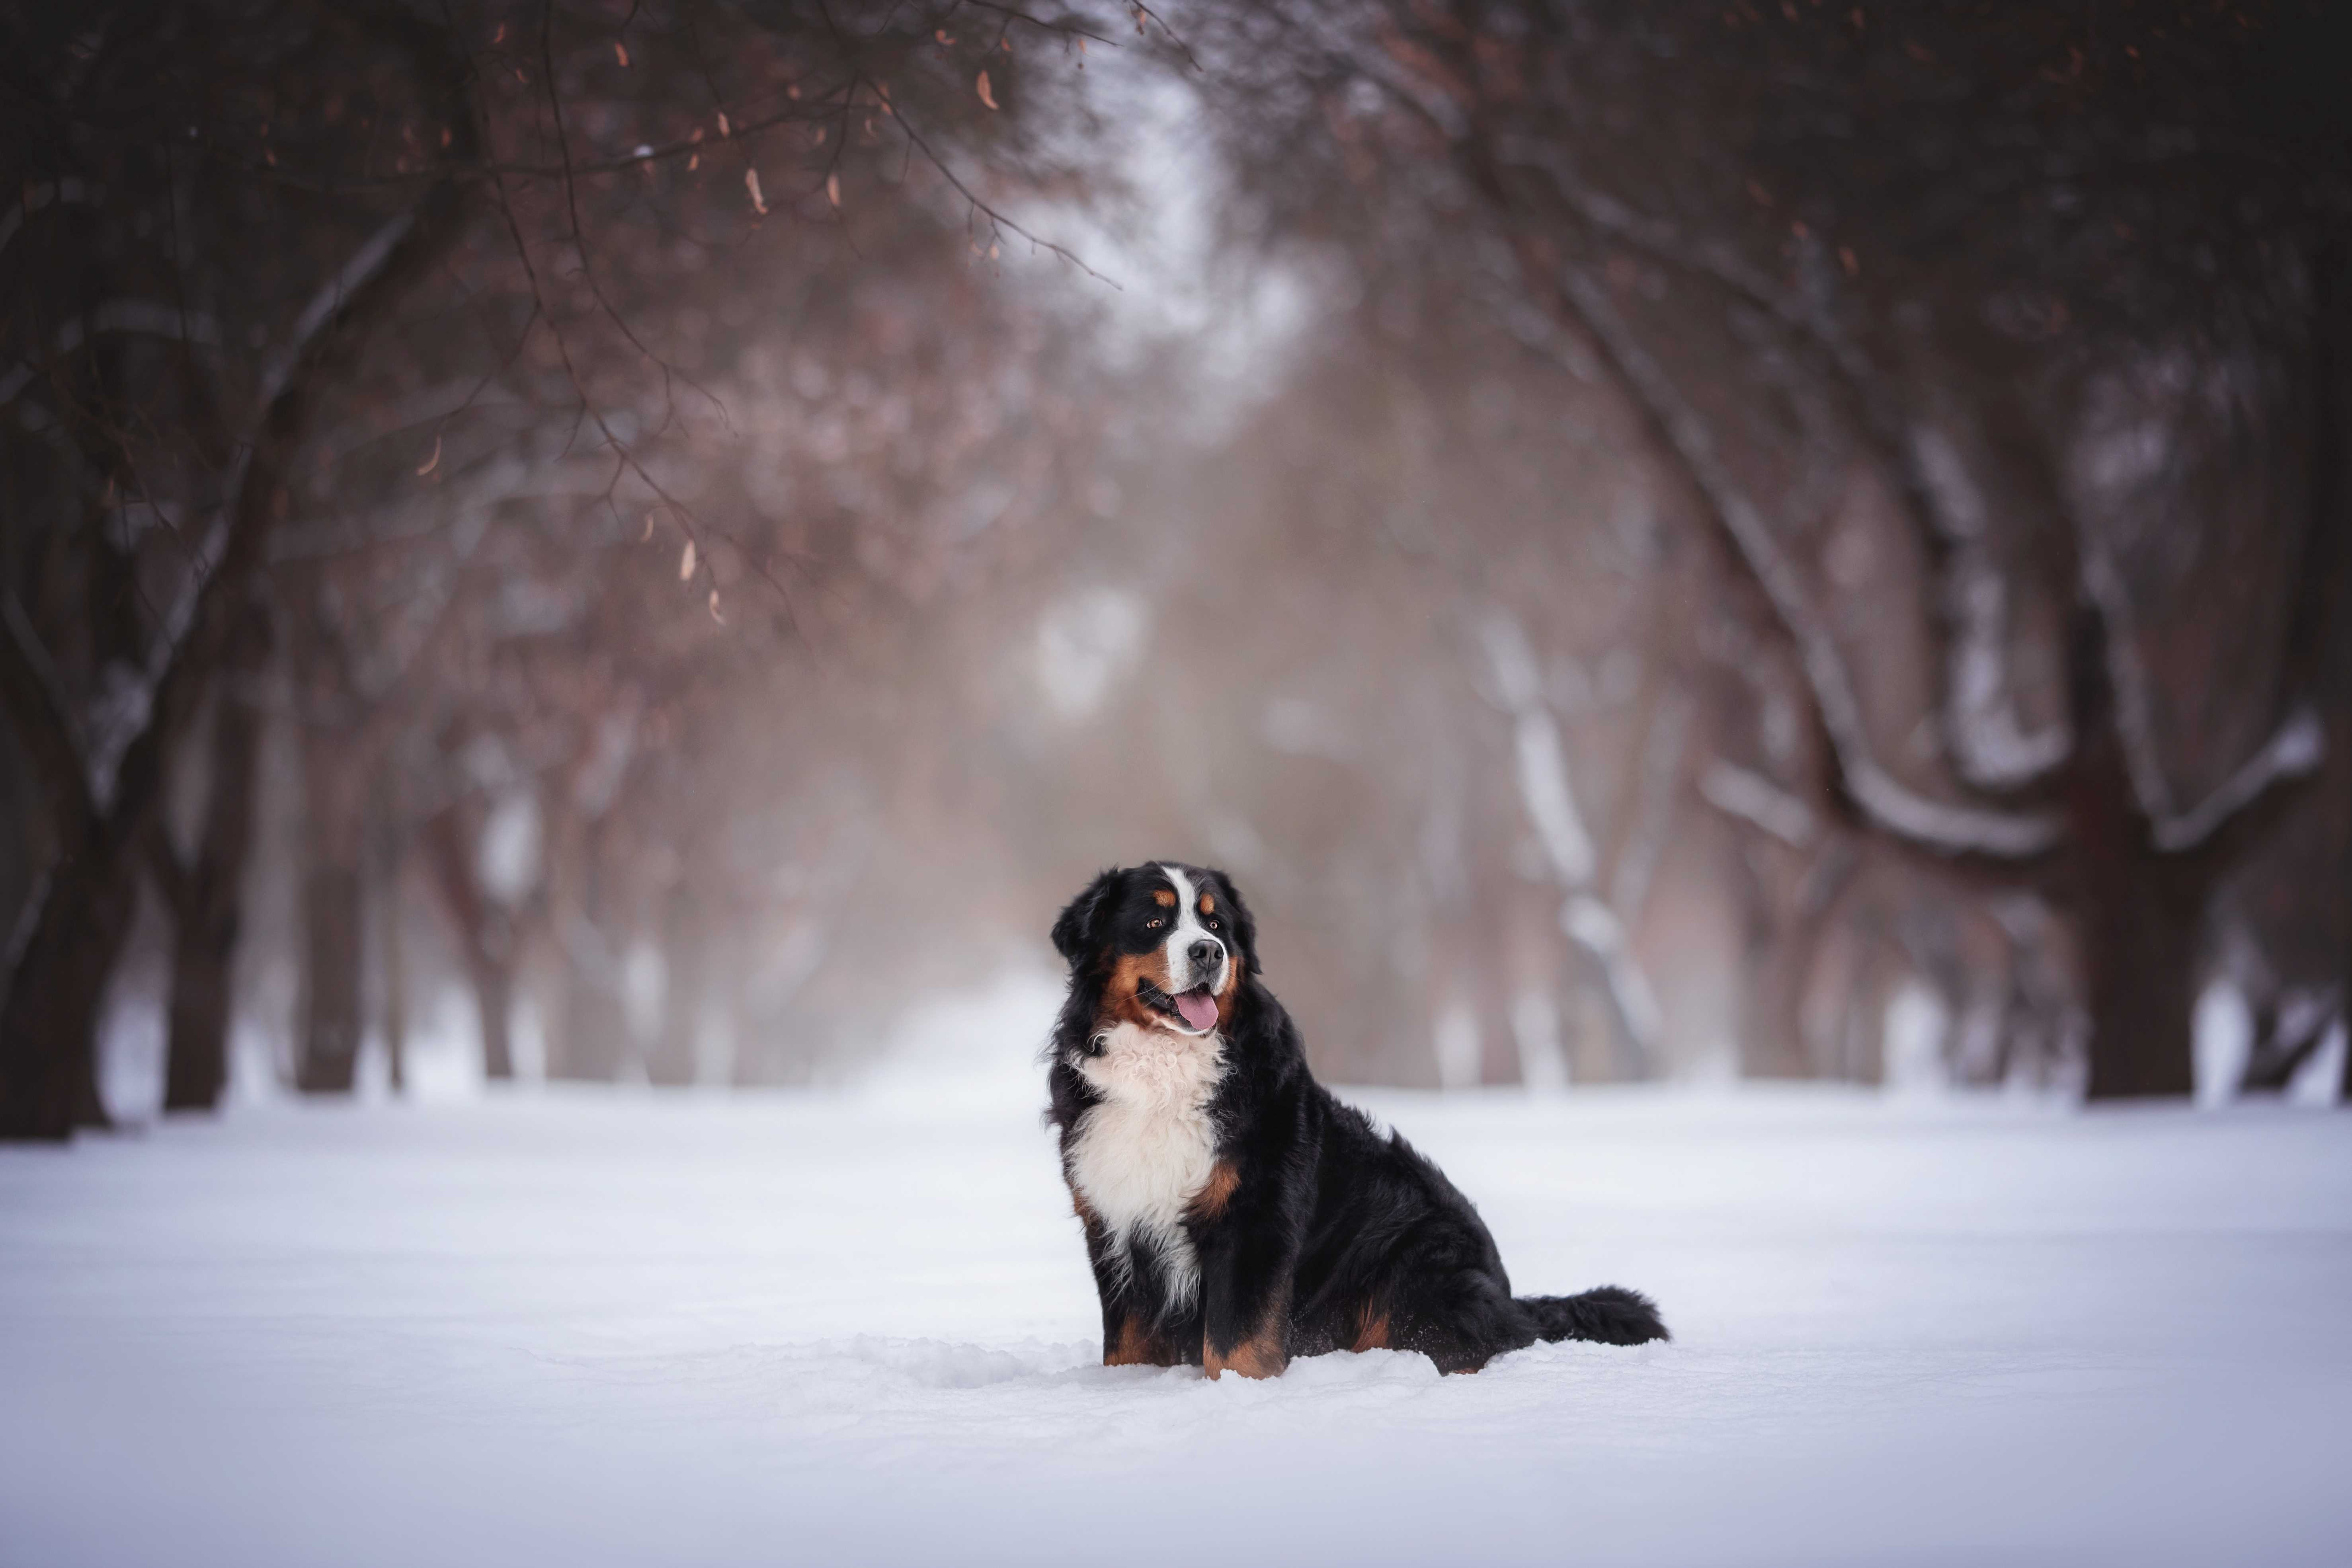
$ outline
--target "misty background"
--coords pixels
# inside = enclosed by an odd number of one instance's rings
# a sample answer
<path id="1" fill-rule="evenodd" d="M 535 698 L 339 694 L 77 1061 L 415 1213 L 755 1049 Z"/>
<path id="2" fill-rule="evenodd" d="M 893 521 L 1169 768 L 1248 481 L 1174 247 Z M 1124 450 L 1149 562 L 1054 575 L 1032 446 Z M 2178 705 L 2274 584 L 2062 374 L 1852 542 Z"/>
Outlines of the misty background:
<path id="1" fill-rule="evenodd" d="M 1410 1087 L 1792 1078 L 2105 1095 L 2341 1094 L 2347 912 L 2346 117 L 2313 8 L 2221 17 L 1765 7 L 1248 5 L 1156 12 L 717 5 L 413 9 L 393 3 L 21 16 L 5 220 L 5 736 L 0 737 L 0 916 L 12 933 L 0 1094 L 18 1134 L 251 1097 L 550 1079 L 751 1085 L 852 1079 L 915 1001 L 1038 975 L 1052 911 L 1099 866 L 1167 854 L 1225 866 L 1258 910 L 1268 972 L 1327 1077 Z"/>

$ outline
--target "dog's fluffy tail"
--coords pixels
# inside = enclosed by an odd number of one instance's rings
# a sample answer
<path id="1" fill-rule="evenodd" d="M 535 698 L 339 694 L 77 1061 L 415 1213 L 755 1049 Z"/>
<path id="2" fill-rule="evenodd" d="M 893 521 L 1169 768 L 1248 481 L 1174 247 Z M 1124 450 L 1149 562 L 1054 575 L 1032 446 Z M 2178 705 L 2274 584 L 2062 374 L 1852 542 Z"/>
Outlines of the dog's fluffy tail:
<path id="1" fill-rule="evenodd" d="M 1539 1296 L 1517 1298 L 1517 1304 L 1530 1316 L 1538 1336 L 1544 1341 L 1583 1340 L 1620 1345 L 1629 1345 L 1671 1338 L 1653 1301 L 1639 1292 L 1620 1287 L 1603 1286 L 1572 1296 Z"/>

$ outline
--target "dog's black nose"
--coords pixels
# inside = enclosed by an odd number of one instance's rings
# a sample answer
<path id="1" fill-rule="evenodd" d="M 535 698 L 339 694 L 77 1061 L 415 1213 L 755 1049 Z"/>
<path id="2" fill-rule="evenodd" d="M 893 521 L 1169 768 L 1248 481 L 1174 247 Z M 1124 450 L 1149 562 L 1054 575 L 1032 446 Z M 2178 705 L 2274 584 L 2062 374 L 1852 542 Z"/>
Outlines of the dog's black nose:
<path id="1" fill-rule="evenodd" d="M 1204 983 L 1213 977 L 1224 954 L 1222 945 L 1215 940 L 1203 938 L 1192 943 L 1187 952 L 1198 979 Z"/>

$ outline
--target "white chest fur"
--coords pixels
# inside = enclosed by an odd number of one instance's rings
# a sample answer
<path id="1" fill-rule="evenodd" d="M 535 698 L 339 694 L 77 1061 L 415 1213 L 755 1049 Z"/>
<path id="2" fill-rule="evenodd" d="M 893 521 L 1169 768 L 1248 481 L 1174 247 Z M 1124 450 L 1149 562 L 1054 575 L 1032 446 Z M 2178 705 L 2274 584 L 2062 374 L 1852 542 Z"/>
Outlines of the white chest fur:
<path id="1" fill-rule="evenodd" d="M 1076 1064 L 1103 1101 L 1083 1114 L 1068 1151 L 1072 1184 L 1109 1231 L 1121 1263 L 1132 1267 L 1132 1243 L 1139 1231 L 1149 1237 L 1175 1303 L 1187 1302 L 1197 1286 L 1198 1263 L 1181 1222 L 1185 1206 L 1208 1184 L 1213 1170 L 1215 1134 L 1207 1108 L 1222 1068 L 1223 1042 L 1219 1034 L 1185 1038 L 1169 1030 L 1121 1023 L 1101 1038 L 1102 1053 Z"/>

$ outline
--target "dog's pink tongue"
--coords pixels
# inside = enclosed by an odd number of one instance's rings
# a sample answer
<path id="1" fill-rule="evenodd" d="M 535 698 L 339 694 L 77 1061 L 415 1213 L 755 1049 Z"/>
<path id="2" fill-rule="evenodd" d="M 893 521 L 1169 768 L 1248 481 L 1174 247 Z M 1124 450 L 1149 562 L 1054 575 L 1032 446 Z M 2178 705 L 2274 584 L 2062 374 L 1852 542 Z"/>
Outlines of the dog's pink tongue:
<path id="1" fill-rule="evenodd" d="M 1196 1030 L 1204 1032 L 1214 1027 L 1217 1019 L 1217 1008 L 1213 998 L 1204 989 L 1194 989 L 1177 996 L 1172 999 L 1188 1026 Z"/>

